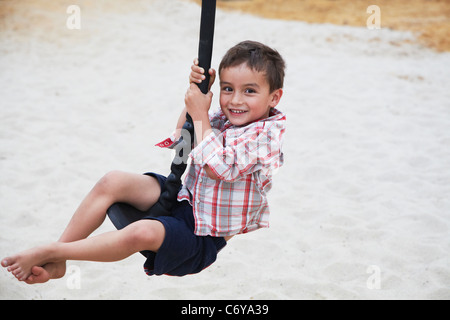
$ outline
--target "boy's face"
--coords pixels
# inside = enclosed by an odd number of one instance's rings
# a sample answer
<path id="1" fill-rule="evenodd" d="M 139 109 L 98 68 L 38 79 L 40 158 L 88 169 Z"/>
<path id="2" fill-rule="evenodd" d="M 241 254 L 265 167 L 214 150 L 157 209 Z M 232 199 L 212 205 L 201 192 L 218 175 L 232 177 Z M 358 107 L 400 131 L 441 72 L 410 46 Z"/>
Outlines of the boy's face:
<path id="1" fill-rule="evenodd" d="M 221 71 L 220 80 L 220 104 L 222 111 L 230 122 L 234 125 L 238 126 L 242 126 L 258 120 L 269 117 L 270 108 L 275 107 L 278 103 L 282 95 L 282 89 L 278 89 L 270 93 L 270 87 L 264 73 L 255 71 L 250 68 L 245 63 L 238 66 L 226 68 Z"/>

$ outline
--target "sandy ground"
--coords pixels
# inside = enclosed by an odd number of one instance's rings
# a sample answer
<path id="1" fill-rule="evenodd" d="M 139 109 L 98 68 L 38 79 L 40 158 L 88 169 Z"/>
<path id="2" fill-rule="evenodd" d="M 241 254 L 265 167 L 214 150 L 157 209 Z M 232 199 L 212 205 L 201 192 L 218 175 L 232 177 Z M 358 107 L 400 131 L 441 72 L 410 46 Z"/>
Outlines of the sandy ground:
<path id="1" fill-rule="evenodd" d="M 41 285 L 30 286 L 16 281 L 6 270 L 0 270 L 0 299 L 450 299 L 450 94 L 448 90 L 450 54 L 437 52 L 417 42 L 411 32 L 293 21 L 271 20 L 241 13 L 218 10 L 213 63 L 216 68 L 222 56 L 229 47 L 244 39 L 258 40 L 278 49 L 288 63 L 285 92 L 280 108 L 288 115 L 288 126 L 284 148 L 286 164 L 274 178 L 274 187 L 269 198 L 272 210 L 270 228 L 233 238 L 214 265 L 197 275 L 184 277 L 147 277 L 142 270 L 143 257 L 138 254 L 118 263 L 69 262 L 69 273 L 64 278 Z M 156 0 L 102 1 L 0 1 L 0 173 L 0 257 L 6 256 L 27 248 L 57 239 L 84 195 L 105 172 L 116 169 L 141 173 L 147 171 L 168 172 L 172 153 L 152 146 L 170 135 L 182 106 L 191 60 L 196 57 L 200 8 L 193 2 Z M 81 10 L 81 30 L 68 29 L 66 8 L 77 3 Z M 112 224 L 107 221 L 98 232 L 113 230 Z"/>

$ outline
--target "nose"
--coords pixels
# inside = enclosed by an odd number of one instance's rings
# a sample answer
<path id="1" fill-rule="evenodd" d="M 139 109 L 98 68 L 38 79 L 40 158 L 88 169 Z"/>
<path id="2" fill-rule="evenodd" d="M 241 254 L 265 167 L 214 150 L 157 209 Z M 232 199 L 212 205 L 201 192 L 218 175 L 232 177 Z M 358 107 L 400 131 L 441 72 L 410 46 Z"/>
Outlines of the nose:
<path id="1" fill-rule="evenodd" d="M 238 92 L 234 92 L 231 100 L 231 105 L 234 106 L 238 106 L 242 105 L 243 101 L 242 103 L 242 97 L 240 93 Z"/>

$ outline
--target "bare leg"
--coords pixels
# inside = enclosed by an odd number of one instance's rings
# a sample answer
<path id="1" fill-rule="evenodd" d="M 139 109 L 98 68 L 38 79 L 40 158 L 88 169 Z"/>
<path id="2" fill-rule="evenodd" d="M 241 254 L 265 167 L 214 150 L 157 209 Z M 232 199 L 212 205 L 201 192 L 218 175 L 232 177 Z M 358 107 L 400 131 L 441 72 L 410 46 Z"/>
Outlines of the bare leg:
<path id="1" fill-rule="evenodd" d="M 158 251 L 165 237 L 165 230 L 163 225 L 159 221 L 153 220 L 141 220 L 129 225 L 121 230 L 109 232 L 96 236 L 72 242 L 56 242 L 51 244 L 38 247 L 22 252 L 14 256 L 9 257 L 4 260 L 8 265 L 8 271 L 12 272 L 19 280 L 24 281 L 30 276 L 33 267 L 61 261 L 72 260 L 79 260 L 109 262 L 121 260 L 137 252 L 145 250 Z"/>
<path id="2" fill-rule="evenodd" d="M 101 225 L 106 216 L 106 211 L 114 202 L 126 202 L 142 210 L 146 210 L 152 206 L 157 200 L 160 194 L 160 188 L 159 184 L 155 178 L 138 174 L 133 174 L 115 171 L 107 174 L 98 182 L 81 203 L 59 240 L 59 242 L 71 242 L 87 238 L 91 233 Z M 62 277 L 65 273 L 65 260 L 48 261 L 44 264 L 35 264 L 29 271 L 27 266 L 25 274 L 29 274 L 29 278 L 25 280 L 28 284 L 44 282 L 52 278 L 57 278 Z M 2 266 L 12 269 L 12 258 L 7 258 L 2 261 Z"/>
<path id="3" fill-rule="evenodd" d="M 116 171 L 107 174 L 98 182 L 82 202 L 69 223 L 59 240 L 61 242 L 70 242 L 86 238 L 103 223 L 106 216 L 107 209 L 115 202 L 126 202 L 144 211 L 150 208 L 158 199 L 161 191 L 159 184 L 155 178 L 138 174 L 133 174 Z"/>

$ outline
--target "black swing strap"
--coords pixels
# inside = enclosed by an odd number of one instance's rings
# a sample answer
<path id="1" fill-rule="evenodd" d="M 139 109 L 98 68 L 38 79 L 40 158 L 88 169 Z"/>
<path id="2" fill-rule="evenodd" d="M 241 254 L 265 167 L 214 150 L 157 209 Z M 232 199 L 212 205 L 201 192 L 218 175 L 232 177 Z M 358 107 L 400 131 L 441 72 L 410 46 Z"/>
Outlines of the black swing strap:
<path id="1" fill-rule="evenodd" d="M 202 0 L 202 9 L 200 31 L 199 50 L 198 54 L 199 64 L 205 71 L 206 78 L 199 86 L 202 92 L 205 94 L 208 92 L 209 78 L 209 74 L 208 70 L 211 68 L 211 64 L 213 48 L 213 44 L 215 24 L 216 0 Z"/>

